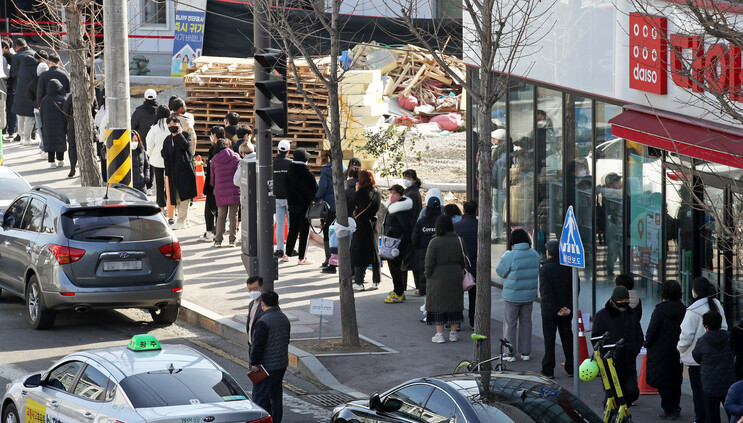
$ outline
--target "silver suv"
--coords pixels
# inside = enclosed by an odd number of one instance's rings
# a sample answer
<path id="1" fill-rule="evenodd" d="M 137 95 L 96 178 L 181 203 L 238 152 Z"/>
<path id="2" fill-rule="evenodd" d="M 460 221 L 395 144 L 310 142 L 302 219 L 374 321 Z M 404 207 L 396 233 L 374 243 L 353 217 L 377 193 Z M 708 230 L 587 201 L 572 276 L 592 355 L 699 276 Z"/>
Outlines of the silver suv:
<path id="1" fill-rule="evenodd" d="M 157 206 L 141 192 L 127 186 L 115 184 L 109 188 L 95 187 L 60 189 L 37 187 L 15 199 L 0 220 L 0 288 L 25 299 L 29 322 L 34 329 L 46 329 L 54 325 L 56 311 L 67 310 L 86 312 L 92 309 L 141 308 L 149 310 L 155 323 L 170 324 L 177 319 L 183 285 L 180 245 Z"/>

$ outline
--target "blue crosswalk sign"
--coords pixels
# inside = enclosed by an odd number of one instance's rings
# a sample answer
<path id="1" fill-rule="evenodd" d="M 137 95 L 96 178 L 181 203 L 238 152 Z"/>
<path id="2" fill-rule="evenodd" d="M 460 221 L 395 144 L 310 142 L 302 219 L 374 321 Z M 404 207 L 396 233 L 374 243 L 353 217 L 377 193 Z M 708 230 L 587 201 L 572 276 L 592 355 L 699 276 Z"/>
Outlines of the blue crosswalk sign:
<path id="1" fill-rule="evenodd" d="M 580 268 L 585 268 L 585 253 L 572 206 L 569 206 L 566 214 L 562 232 L 559 244 L 559 256 L 560 264 L 571 267 Z"/>

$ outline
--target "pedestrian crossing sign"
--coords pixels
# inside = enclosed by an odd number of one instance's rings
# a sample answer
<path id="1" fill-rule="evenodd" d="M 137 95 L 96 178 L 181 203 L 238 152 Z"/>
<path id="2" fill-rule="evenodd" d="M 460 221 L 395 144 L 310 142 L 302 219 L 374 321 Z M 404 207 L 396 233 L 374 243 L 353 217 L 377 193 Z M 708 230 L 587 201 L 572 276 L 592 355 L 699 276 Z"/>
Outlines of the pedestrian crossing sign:
<path id="1" fill-rule="evenodd" d="M 559 244 L 559 259 L 561 265 L 578 268 L 585 268 L 585 253 L 574 214 L 572 204 L 567 211 Z"/>

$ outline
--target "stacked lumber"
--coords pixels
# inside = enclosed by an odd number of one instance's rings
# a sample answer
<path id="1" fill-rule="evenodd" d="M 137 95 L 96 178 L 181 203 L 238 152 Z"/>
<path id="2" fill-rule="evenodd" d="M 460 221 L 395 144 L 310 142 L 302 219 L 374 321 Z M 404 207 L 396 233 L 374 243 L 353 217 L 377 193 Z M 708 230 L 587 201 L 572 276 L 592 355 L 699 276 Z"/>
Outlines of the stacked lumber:
<path id="1" fill-rule="evenodd" d="M 195 70 L 184 77 L 188 107 L 188 111 L 194 115 L 197 138 L 197 154 L 206 155 L 210 146 L 208 133 L 213 125 L 224 125 L 224 116 L 230 112 L 237 112 L 240 116 L 240 121 L 254 128 L 254 75 L 252 58 L 243 59 L 203 56 L 196 59 Z M 287 85 L 288 97 L 288 135 L 284 137 L 274 137 L 275 141 L 286 138 L 292 142 L 292 149 L 305 148 L 311 155 L 309 165 L 317 175 L 324 162 L 324 142 L 325 136 L 321 120 L 298 91 L 293 73 L 289 70 Z M 297 68 L 305 90 L 323 112 L 327 115 L 328 99 L 327 89 L 317 80 L 307 64 L 298 61 Z"/>

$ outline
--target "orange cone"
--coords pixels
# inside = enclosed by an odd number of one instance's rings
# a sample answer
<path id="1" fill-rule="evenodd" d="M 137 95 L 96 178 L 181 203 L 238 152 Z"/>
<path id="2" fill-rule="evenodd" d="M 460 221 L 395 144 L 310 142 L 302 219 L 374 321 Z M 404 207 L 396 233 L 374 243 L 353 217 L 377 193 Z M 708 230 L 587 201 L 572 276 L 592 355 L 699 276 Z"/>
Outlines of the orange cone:
<path id="1" fill-rule="evenodd" d="M 285 243 L 288 236 L 288 217 L 285 217 L 284 228 L 284 241 Z M 277 222 L 275 222 L 273 227 L 274 231 L 273 240 L 275 246 L 277 244 L 276 239 L 276 234 Z"/>
<path id="2" fill-rule="evenodd" d="M 641 353 L 643 357 L 642 361 L 641 370 L 639 377 L 638 384 L 640 392 L 640 395 L 657 395 L 658 393 L 657 389 L 654 388 L 647 384 L 646 379 L 647 356 L 644 347 Z"/>
<path id="3" fill-rule="evenodd" d="M 578 332 L 579 340 L 579 363 L 582 363 L 585 359 L 589 358 L 586 336 L 585 338 L 585 332 L 584 325 L 582 321 L 582 312 L 578 309 L 578 324 L 579 334 Z"/>
<path id="4" fill-rule="evenodd" d="M 202 160 L 200 155 L 196 156 L 195 169 L 197 188 L 198 195 L 192 200 L 197 201 L 203 201 L 207 199 L 203 192 L 205 184 L 205 174 Z"/>

